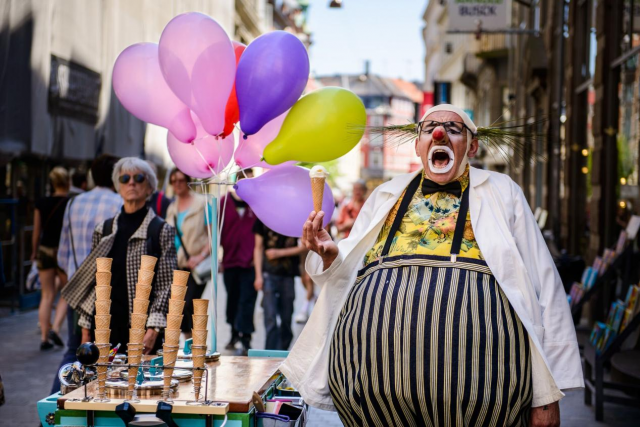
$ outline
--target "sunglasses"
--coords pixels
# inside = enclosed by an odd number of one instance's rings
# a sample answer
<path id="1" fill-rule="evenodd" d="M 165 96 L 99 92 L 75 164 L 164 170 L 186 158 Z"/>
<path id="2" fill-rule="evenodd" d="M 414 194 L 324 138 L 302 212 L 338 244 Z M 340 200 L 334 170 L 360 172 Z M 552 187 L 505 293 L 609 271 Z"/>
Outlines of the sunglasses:
<path id="1" fill-rule="evenodd" d="M 463 123 L 454 121 L 440 122 L 436 121 L 426 120 L 418 123 L 418 133 L 420 136 L 423 132 L 429 134 L 430 134 L 434 131 L 436 127 L 441 126 L 443 127 L 449 136 L 457 136 L 462 135 L 465 129 L 469 130 L 473 136 L 473 131 L 467 126 Z"/>
<path id="2" fill-rule="evenodd" d="M 187 181 L 187 179 L 183 178 L 175 178 L 170 181 L 170 184 L 181 183 L 186 183 Z"/>
<path id="3" fill-rule="evenodd" d="M 140 173 L 134 175 L 124 174 L 119 177 L 119 182 L 122 184 L 126 184 L 130 182 L 130 181 L 132 177 L 134 182 L 139 184 L 144 182 L 146 178 L 144 174 Z"/>

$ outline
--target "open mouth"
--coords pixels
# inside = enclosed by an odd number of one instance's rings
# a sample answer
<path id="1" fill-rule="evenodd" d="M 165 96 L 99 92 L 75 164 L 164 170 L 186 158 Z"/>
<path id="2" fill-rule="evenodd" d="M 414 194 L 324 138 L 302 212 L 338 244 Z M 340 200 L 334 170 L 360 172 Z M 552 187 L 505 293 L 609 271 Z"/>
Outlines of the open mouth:
<path id="1" fill-rule="evenodd" d="M 446 173 L 450 171 L 453 166 L 454 162 L 454 153 L 449 147 L 445 146 L 433 146 L 429 152 L 429 166 L 432 172 L 437 173 Z"/>

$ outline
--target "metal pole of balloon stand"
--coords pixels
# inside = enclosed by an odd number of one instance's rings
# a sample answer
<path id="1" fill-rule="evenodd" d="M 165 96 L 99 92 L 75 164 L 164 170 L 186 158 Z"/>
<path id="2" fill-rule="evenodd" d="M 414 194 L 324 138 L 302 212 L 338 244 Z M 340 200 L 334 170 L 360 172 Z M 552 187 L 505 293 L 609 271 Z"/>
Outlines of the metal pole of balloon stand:
<path id="1" fill-rule="evenodd" d="M 213 308 L 213 312 L 210 316 L 211 349 L 211 353 L 217 352 L 217 317 L 218 273 L 218 214 L 219 184 L 214 182 L 217 197 L 207 192 L 207 202 L 208 202 L 211 214 L 210 224 L 211 230 L 211 253 L 210 257 L 211 261 L 212 283 L 212 292 L 211 297 Z"/>

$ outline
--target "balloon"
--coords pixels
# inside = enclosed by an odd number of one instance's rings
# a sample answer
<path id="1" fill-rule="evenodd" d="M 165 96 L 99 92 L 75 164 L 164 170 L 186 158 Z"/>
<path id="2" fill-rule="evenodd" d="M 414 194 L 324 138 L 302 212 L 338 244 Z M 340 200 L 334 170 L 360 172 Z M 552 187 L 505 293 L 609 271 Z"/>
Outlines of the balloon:
<path id="1" fill-rule="evenodd" d="M 274 168 L 274 166 L 261 161 L 264 149 L 269 143 L 275 139 L 279 132 L 288 112 L 285 112 L 268 123 L 257 133 L 248 137 L 247 139 L 241 139 L 234 156 L 237 165 L 243 168 L 255 167 Z M 295 162 L 287 162 L 282 164 L 290 165 L 295 164 Z"/>
<path id="2" fill-rule="evenodd" d="M 240 125 L 244 135 L 252 135 L 256 133 L 266 124 L 289 109 L 299 98 L 305 89 L 309 75 L 309 58 L 305 47 L 297 37 L 287 32 L 281 31 L 275 31 L 263 35 L 251 42 L 241 57 L 236 74 L 236 84 L 237 96 L 240 112 Z"/>
<path id="3" fill-rule="evenodd" d="M 363 135 L 367 117 L 364 105 L 358 96 L 348 90 L 336 87 L 326 87 L 307 94 L 296 103 L 289 112 L 276 139 L 265 148 L 263 155 L 264 160 L 271 165 L 275 165 L 291 160 L 310 162 L 321 162 L 336 159 L 347 153 L 359 142 Z"/>
<path id="4" fill-rule="evenodd" d="M 222 27 L 210 17 L 201 13 L 191 12 L 179 15 L 170 21 L 162 32 L 159 45 L 159 57 L 160 67 L 167 83 L 172 90 L 199 118 L 205 130 L 211 135 L 220 135 L 224 129 L 225 108 L 233 85 L 235 73 L 235 54 L 230 40 Z"/>
<path id="5" fill-rule="evenodd" d="M 256 178 L 244 179 L 239 181 L 235 186 L 237 195 L 249 205 L 260 220 L 269 228 L 283 235 L 294 237 L 301 237 L 303 225 L 314 208 L 313 203 L 309 170 L 298 166 L 286 166 L 267 172 Z M 323 226 L 329 225 L 334 208 L 334 202 L 331 190 L 325 183 L 322 208 L 325 213 Z"/>
<path id="6" fill-rule="evenodd" d="M 165 81 L 160 69 L 158 58 L 158 45 L 154 43 L 140 43 L 130 46 L 122 51 L 116 60 L 112 77 L 113 89 L 118 99 L 128 111 L 140 120 L 167 128 L 172 133 L 181 141 L 188 142 L 194 139 L 196 135 L 196 129 L 187 106 L 177 98 Z"/>
<path id="7" fill-rule="evenodd" d="M 197 129 L 197 136 L 195 140 L 188 144 L 180 143 L 173 134 L 169 132 L 167 136 L 167 145 L 170 156 L 177 168 L 186 174 L 196 178 L 208 178 L 214 175 L 213 171 L 217 174 L 227 166 L 231 160 L 233 155 L 233 143 L 225 140 L 219 139 L 206 133 L 200 122 L 194 117 Z"/>
<path id="8" fill-rule="evenodd" d="M 225 123 L 223 133 L 220 135 L 224 138 L 231 134 L 234 130 L 234 126 L 239 120 L 240 115 L 236 93 L 235 82 L 234 84 L 226 106 L 225 113 Z M 246 49 L 246 45 L 235 41 L 232 41 L 236 58 L 236 67 L 244 50 Z"/>

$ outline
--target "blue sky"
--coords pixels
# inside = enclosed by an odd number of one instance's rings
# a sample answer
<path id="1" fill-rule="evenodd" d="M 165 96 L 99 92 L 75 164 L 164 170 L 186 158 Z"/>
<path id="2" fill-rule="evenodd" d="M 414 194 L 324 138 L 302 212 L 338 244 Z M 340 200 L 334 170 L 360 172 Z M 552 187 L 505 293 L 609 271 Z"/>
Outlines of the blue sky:
<path id="1" fill-rule="evenodd" d="M 423 22 L 422 17 L 428 0 L 343 0 L 343 6 L 339 9 L 332 9 L 328 7 L 330 0 L 311 0 L 308 23 L 311 30 L 313 43 L 310 50 L 311 68 L 318 76 L 345 73 L 353 74 L 363 72 L 365 59 L 371 60 L 371 72 L 387 77 L 400 77 L 411 81 L 424 79 L 424 43 L 422 37 Z"/>

